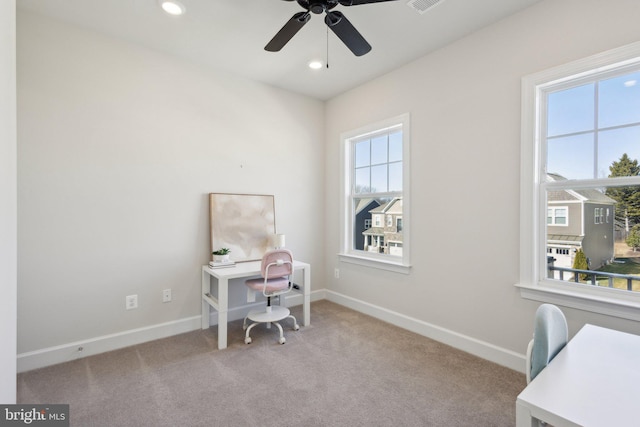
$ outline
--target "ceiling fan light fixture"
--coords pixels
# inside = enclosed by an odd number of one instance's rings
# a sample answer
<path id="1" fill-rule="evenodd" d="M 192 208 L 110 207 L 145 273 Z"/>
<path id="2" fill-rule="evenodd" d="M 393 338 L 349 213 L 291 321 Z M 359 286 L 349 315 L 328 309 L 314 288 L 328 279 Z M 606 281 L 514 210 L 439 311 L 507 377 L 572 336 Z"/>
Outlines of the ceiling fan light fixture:
<path id="1" fill-rule="evenodd" d="M 177 1 L 173 0 L 161 0 L 160 5 L 165 12 L 171 15 L 177 16 L 181 15 L 185 13 L 185 8 L 183 4 Z"/>
<path id="2" fill-rule="evenodd" d="M 322 68 L 323 64 L 322 61 L 317 60 L 313 60 L 308 63 L 309 68 L 316 70 Z"/>

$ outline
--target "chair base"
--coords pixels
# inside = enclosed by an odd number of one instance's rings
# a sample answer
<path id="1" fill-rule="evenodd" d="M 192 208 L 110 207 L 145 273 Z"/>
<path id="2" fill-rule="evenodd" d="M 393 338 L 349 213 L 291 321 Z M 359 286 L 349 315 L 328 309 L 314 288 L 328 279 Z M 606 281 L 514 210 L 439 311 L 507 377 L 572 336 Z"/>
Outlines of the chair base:
<path id="1" fill-rule="evenodd" d="M 295 317 L 290 315 L 290 311 L 288 308 L 281 306 L 267 306 L 267 310 L 254 310 L 250 312 L 244 320 L 243 327 L 246 331 L 245 338 L 245 343 L 249 344 L 253 341 L 249 335 L 252 328 L 257 325 L 263 323 L 267 323 L 267 328 L 271 328 L 271 324 L 274 324 L 278 327 L 280 336 L 278 342 L 283 345 L 286 341 L 282 327 L 278 322 L 283 319 L 290 318 L 293 320 L 294 324 L 293 329 L 297 331 L 300 328 Z M 255 322 L 247 326 L 247 320 Z"/>

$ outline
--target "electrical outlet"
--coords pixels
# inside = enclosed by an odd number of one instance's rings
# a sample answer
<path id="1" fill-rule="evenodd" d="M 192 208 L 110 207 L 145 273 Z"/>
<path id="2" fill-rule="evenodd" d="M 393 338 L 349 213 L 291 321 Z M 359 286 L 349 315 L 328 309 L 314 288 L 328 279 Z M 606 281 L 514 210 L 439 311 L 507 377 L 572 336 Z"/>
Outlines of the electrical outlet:
<path id="1" fill-rule="evenodd" d="M 337 279 L 341 278 L 340 277 L 340 272 L 338 268 L 335 268 L 334 273 L 334 277 Z"/>
<path id="2" fill-rule="evenodd" d="M 162 299 L 163 303 L 170 302 L 172 301 L 172 293 L 171 289 L 164 289 L 162 295 Z"/>
<path id="3" fill-rule="evenodd" d="M 138 295 L 128 295 L 130 296 L 126 296 L 126 309 L 129 310 L 138 308 Z"/>

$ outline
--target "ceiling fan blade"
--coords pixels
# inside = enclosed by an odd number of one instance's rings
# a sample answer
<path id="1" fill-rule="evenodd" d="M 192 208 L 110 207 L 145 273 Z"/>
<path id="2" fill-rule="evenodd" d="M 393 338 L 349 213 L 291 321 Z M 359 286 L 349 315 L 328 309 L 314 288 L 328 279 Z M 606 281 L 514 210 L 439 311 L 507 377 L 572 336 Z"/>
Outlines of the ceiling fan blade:
<path id="1" fill-rule="evenodd" d="M 325 20 L 326 24 L 356 56 L 361 56 L 367 53 L 371 50 L 371 46 L 341 12 L 336 11 L 332 11 L 326 13 Z"/>
<path id="2" fill-rule="evenodd" d="M 375 3 L 380 2 L 397 1 L 395 0 L 339 0 L 339 3 L 343 6 L 350 6 L 357 5 Z"/>
<path id="3" fill-rule="evenodd" d="M 264 49 L 271 52 L 276 52 L 281 50 L 288 42 L 310 19 L 310 12 L 297 12 L 280 30 L 265 47 Z"/>

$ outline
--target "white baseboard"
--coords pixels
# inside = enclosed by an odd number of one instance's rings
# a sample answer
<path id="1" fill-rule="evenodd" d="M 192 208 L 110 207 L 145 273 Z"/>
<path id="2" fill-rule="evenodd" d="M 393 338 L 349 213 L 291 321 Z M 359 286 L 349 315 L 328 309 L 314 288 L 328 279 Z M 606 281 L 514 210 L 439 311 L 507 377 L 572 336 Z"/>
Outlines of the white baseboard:
<path id="1" fill-rule="evenodd" d="M 479 357 L 520 372 L 525 373 L 525 355 L 514 352 L 474 338 L 404 315 L 333 291 L 325 290 L 325 299 L 371 316 L 426 337 L 433 339 Z"/>
<path id="2" fill-rule="evenodd" d="M 201 328 L 201 316 L 195 316 L 187 318 L 135 329 L 29 352 L 17 354 L 17 373 L 23 372 L 69 361 L 150 341 L 192 331 Z M 517 371 L 525 372 L 525 356 L 494 345 L 387 309 L 328 290 L 322 289 L 311 293 L 311 301 L 326 299 L 416 333 Z M 228 314 L 229 321 L 243 319 L 249 310 L 261 304 L 257 303 L 231 308 Z M 302 304 L 304 298 L 299 294 L 286 297 L 285 303 L 288 307 Z M 213 310 L 210 315 L 210 325 L 217 325 L 217 314 Z"/>
<path id="3" fill-rule="evenodd" d="M 17 355 L 17 369 L 18 373 L 40 368 L 73 360 L 154 340 L 191 331 L 201 327 L 201 315 L 187 318 L 117 333 L 74 342 L 44 349 L 23 353 Z"/>
<path id="4" fill-rule="evenodd" d="M 201 328 L 201 315 L 141 328 L 134 329 L 117 333 L 74 342 L 29 352 L 22 353 L 17 355 L 17 372 L 20 373 L 73 360 L 146 342 L 196 330 Z M 251 309 L 261 304 L 259 303 L 230 308 L 228 316 L 229 321 L 243 319 Z M 303 299 L 301 293 L 286 297 L 285 304 L 288 306 L 302 305 Z M 313 292 L 311 296 L 312 301 L 324 298 L 325 292 L 322 290 Z M 210 325 L 217 325 L 217 313 L 212 309 L 210 316 Z"/>

